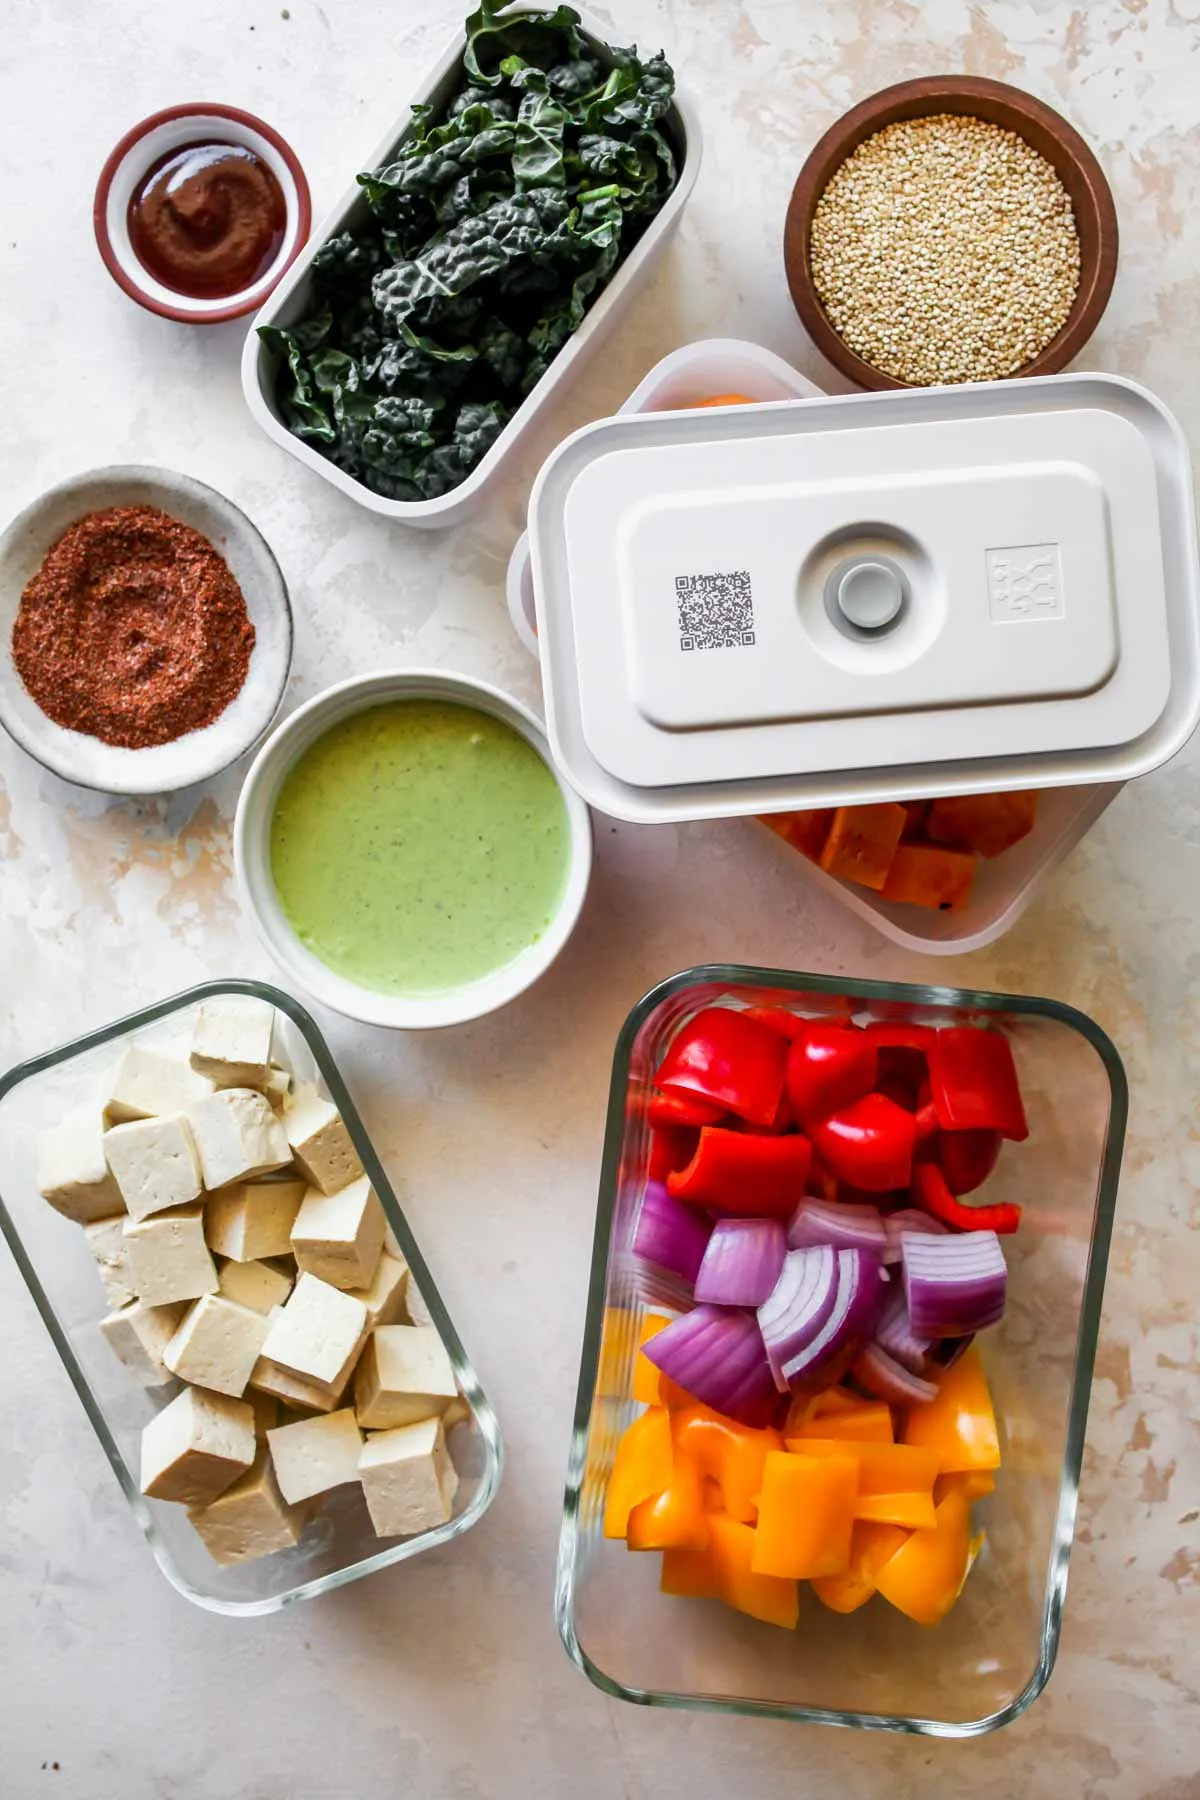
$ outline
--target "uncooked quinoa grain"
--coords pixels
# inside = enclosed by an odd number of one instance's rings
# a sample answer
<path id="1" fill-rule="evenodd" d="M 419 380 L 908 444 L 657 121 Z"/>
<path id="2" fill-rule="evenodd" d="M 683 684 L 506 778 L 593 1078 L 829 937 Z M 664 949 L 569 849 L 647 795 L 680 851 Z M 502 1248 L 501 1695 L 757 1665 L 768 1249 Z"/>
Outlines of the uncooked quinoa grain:
<path id="1" fill-rule="evenodd" d="M 1003 378 L 1020 370 L 1051 342 L 1069 316 L 1079 284 L 1080 246 L 1069 195 L 1049 162 L 1016 133 L 972 116 L 940 114 L 891 124 L 863 142 L 834 173 L 815 207 L 810 240 L 813 281 L 828 318 L 847 345 L 872 366 L 902 382 L 923 385 Z"/>

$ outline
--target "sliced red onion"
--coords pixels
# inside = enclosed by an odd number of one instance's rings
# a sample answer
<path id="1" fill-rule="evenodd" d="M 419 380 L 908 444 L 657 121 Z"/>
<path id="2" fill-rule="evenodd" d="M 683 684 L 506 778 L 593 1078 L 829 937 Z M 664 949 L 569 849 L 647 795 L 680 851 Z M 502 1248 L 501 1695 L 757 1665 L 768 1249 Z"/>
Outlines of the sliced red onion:
<path id="1" fill-rule="evenodd" d="M 664 1328 L 642 1347 L 648 1361 L 698 1400 L 742 1424 L 758 1428 L 771 1424 L 779 1397 L 754 1314 L 740 1309 L 701 1305 Z"/>
<path id="2" fill-rule="evenodd" d="M 897 1286 L 889 1290 L 874 1333 L 874 1342 L 897 1362 L 919 1376 L 924 1370 L 932 1345 L 930 1340 L 917 1337 L 912 1331 L 903 1290 Z"/>
<path id="3" fill-rule="evenodd" d="M 802 1347 L 782 1360 L 782 1374 L 789 1387 L 804 1378 L 853 1343 L 870 1337 L 878 1317 L 885 1293 L 881 1263 L 876 1255 L 856 1249 L 844 1249 L 837 1252 L 837 1285 L 832 1307 L 819 1331 Z"/>
<path id="4" fill-rule="evenodd" d="M 887 1242 L 883 1260 L 889 1264 L 900 1262 L 902 1258 L 901 1235 L 904 1230 L 926 1233 L 932 1235 L 948 1235 L 948 1228 L 929 1214 L 914 1208 L 902 1208 L 886 1216 L 883 1221 Z"/>
<path id="5" fill-rule="evenodd" d="M 702 1212 L 676 1199 L 661 1182 L 648 1182 L 642 1199 L 633 1241 L 634 1254 L 664 1270 L 676 1275 L 691 1286 L 699 1272 L 712 1228 L 711 1221 Z"/>
<path id="6" fill-rule="evenodd" d="M 936 1236 L 906 1230 L 901 1234 L 905 1291 L 911 1328 L 917 1336 L 931 1339 L 966 1336 L 998 1321 L 1005 1308 L 1007 1273 L 1003 1252 L 996 1233 L 986 1230 Z"/>
<path id="7" fill-rule="evenodd" d="M 713 1228 L 695 1284 L 695 1297 L 698 1302 L 753 1307 L 761 1305 L 774 1290 L 781 1271 L 787 1247 L 783 1222 L 777 1219 L 739 1218 L 720 1219 Z"/>
<path id="8" fill-rule="evenodd" d="M 906 1369 L 876 1342 L 867 1345 L 860 1352 L 852 1365 L 852 1375 L 865 1391 L 890 1404 L 905 1406 L 924 1403 L 936 1397 L 937 1386 Z"/>
<path id="9" fill-rule="evenodd" d="M 783 1362 L 796 1353 L 818 1333 L 832 1310 L 837 1292 L 837 1255 L 829 1245 L 787 1252 L 775 1289 L 758 1309 L 757 1318 L 776 1387 L 781 1392 L 787 1392 L 788 1384 L 783 1375 Z"/>
<path id="10" fill-rule="evenodd" d="M 887 1236 L 882 1215 L 875 1205 L 843 1204 L 807 1198 L 801 1202 L 789 1225 L 787 1239 L 789 1248 L 796 1249 L 828 1244 L 835 1249 L 860 1249 L 882 1254 L 886 1248 Z"/>

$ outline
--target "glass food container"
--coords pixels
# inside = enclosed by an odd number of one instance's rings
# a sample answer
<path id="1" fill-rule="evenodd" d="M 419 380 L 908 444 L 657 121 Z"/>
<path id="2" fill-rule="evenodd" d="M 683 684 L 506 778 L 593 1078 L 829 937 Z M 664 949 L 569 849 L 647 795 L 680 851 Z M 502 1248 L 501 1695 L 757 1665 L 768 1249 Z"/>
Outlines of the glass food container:
<path id="1" fill-rule="evenodd" d="M 306 1010 L 282 990 L 250 980 L 219 980 L 200 985 L 18 1065 L 0 1079 L 0 1141 L 4 1152 L 0 1188 L 0 1225 L 123 1491 L 165 1577 L 187 1598 L 214 1612 L 256 1616 L 324 1592 L 460 1536 L 482 1516 L 498 1489 L 503 1457 L 500 1429 L 324 1039 Z M 320 1080 L 342 1115 L 412 1276 L 448 1352 L 471 1417 L 452 1428 L 448 1445 L 460 1479 L 449 1522 L 408 1538 L 384 1539 L 375 1536 L 358 1486 L 345 1486 L 330 1493 L 294 1548 L 225 1568 L 212 1559 L 181 1506 L 147 1499 L 138 1491 L 139 1434 L 152 1417 L 179 1389 L 178 1383 L 147 1391 L 117 1359 L 98 1330 L 106 1306 L 97 1270 L 81 1228 L 52 1209 L 37 1191 L 36 1134 L 86 1098 L 129 1039 L 156 1044 L 179 1036 L 183 1018 L 203 999 L 230 994 L 257 996 L 273 1004 L 285 1059 L 299 1081 Z"/>
<path id="2" fill-rule="evenodd" d="M 1017 1718 L 1043 1689 L 1057 1654 L 1103 1288 L 1127 1113 L 1127 1086 L 1120 1058 L 1107 1036 L 1088 1017 L 1056 1001 L 728 966 L 707 966 L 680 973 L 654 989 L 632 1010 L 619 1037 L 614 1060 L 587 1315 L 559 1550 L 556 1605 L 560 1634 L 571 1658 L 604 1692 L 642 1704 L 709 1709 L 943 1737 L 979 1735 Z M 1013 1045 L 1030 1125 L 1028 1142 L 1006 1145 L 985 1197 L 1024 1203 L 1022 1229 L 1004 1244 L 1010 1273 L 1008 1311 L 980 1342 L 1000 1424 L 1003 1460 L 995 1491 L 975 1512 L 987 1540 L 955 1608 L 934 1630 L 915 1624 L 877 1597 L 849 1617 L 829 1612 L 806 1590 L 794 1633 L 756 1622 L 713 1601 L 662 1596 L 659 1558 L 602 1537 L 604 1495 L 616 1444 L 638 1409 L 629 1392 L 643 1316 L 672 1303 L 672 1291 L 632 1254 L 632 1237 L 646 1174 L 649 1140 L 646 1110 L 652 1075 L 672 1035 L 686 1019 L 713 1003 L 783 1005 L 805 1014 L 950 1024 L 1001 1023 Z"/>

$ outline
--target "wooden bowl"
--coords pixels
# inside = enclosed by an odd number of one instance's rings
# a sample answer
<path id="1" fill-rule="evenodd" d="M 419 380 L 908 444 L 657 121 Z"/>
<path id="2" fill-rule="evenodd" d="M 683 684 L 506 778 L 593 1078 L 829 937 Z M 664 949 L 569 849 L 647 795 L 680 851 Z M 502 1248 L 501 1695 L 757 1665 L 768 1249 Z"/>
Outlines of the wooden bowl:
<path id="1" fill-rule="evenodd" d="M 1078 354 L 1098 324 L 1112 289 L 1118 256 L 1118 224 L 1111 190 L 1099 163 L 1080 135 L 1057 112 L 1018 88 L 988 78 L 952 75 L 921 78 L 890 86 L 853 107 L 822 136 L 803 165 L 792 194 L 785 223 L 784 252 L 787 277 L 794 304 L 809 335 L 828 360 L 858 386 L 874 390 L 911 386 L 875 368 L 849 347 L 830 322 L 814 285 L 810 255 L 810 231 L 815 208 L 835 170 L 862 142 L 892 122 L 943 113 L 972 115 L 1018 133 L 1053 166 L 1072 200 L 1081 256 L 1079 287 L 1069 317 L 1050 343 L 1014 375 L 1029 376 L 1058 372 Z"/>

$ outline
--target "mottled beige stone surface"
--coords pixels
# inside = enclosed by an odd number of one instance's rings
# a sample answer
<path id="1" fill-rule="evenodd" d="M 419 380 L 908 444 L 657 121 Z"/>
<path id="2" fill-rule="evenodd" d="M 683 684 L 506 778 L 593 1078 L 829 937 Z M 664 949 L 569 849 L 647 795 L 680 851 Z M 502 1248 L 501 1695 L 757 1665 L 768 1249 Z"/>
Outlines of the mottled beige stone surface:
<path id="1" fill-rule="evenodd" d="M 647 831 L 600 824 L 595 885 L 578 935 L 550 977 L 501 1016 L 449 1033 L 409 1039 L 322 1019 L 505 1425 L 510 1460 L 501 1498 L 463 1542 L 266 1621 L 223 1621 L 187 1606 L 158 1575 L 10 1260 L 0 1252 L 0 1662 L 4 1800 L 250 1800 L 400 1793 L 412 1800 L 808 1800 L 1196 1800 L 1200 1795 L 1200 1405 L 1197 1078 L 1200 1066 L 1200 824 L 1195 749 L 1121 798 L 1008 939 L 988 953 L 937 965 L 894 951 L 831 903 L 813 899 L 778 846 L 750 824 Z M 948 1744 L 637 1710 L 603 1698 L 570 1667 L 557 1642 L 550 1601 L 611 1043 L 626 1009 L 650 983 L 695 960 L 726 958 L 879 976 L 946 978 L 1061 997 L 1090 1010 L 1118 1041 L 1135 1090 L 1062 1651 L 1050 1688 L 1024 1721 L 986 1743 Z M 1161 390 L 1195 439 L 1200 415 L 1200 0 L 966 3 L 962 0 L 629 0 L 611 15 L 619 36 L 667 47 L 704 112 L 706 164 L 677 241 L 615 339 L 547 422 L 522 471 L 473 526 L 447 535 L 409 535 L 359 511 L 256 434 L 239 396 L 240 325 L 192 330 L 142 314 L 107 279 L 90 239 L 91 182 L 113 141 L 148 110 L 199 94 L 246 106 L 278 125 L 301 154 L 323 213 L 441 47 L 459 9 L 445 0 L 237 1 L 53 1 L 24 11 L 0 67 L 0 167 L 4 171 L 3 498 L 13 511 L 58 477 L 101 462 L 160 461 L 210 481 L 245 507 L 277 550 L 298 610 L 292 703 L 363 667 L 422 663 L 461 667 L 536 701 L 537 675 L 506 623 L 501 578 L 537 458 L 567 429 L 613 407 L 657 357 L 688 338 L 720 332 L 757 338 L 827 380 L 794 318 L 783 281 L 779 238 L 790 183 L 810 144 L 843 108 L 891 80 L 957 68 L 1012 78 L 1063 108 L 1096 145 L 1116 189 L 1124 246 L 1114 301 L 1084 363 L 1127 373 Z M 0 743 L 0 1062 L 211 974 L 271 974 L 236 905 L 228 829 L 241 771 L 172 801 L 111 804 L 47 777 Z"/>

